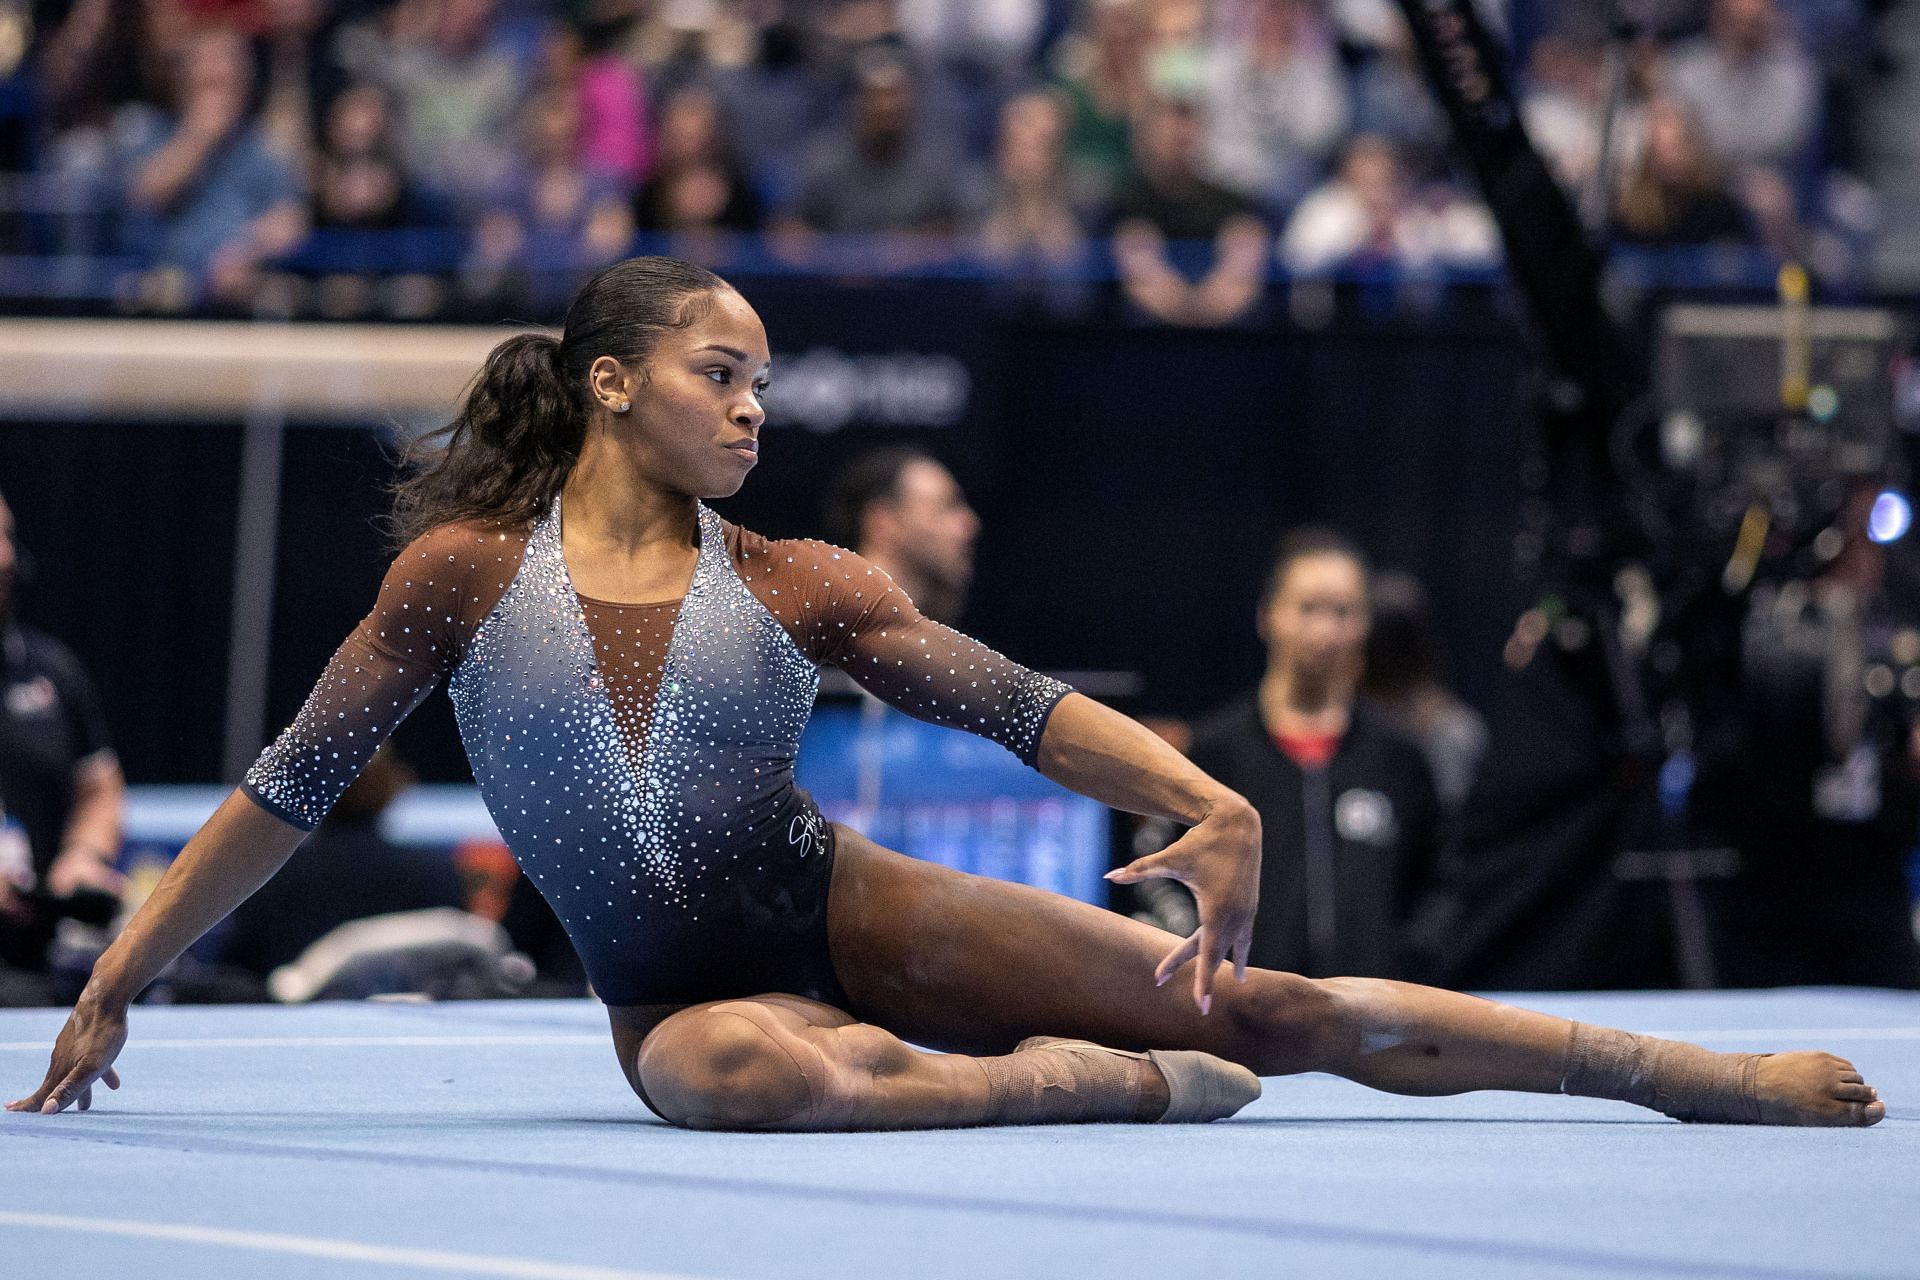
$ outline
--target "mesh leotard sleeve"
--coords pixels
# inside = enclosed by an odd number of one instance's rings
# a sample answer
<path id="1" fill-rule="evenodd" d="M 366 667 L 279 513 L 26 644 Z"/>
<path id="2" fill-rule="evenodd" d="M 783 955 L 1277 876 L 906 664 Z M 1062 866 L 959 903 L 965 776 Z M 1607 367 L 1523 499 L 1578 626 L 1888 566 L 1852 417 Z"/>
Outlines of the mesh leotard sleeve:
<path id="1" fill-rule="evenodd" d="M 401 552 L 386 573 L 373 608 L 337 650 L 294 721 L 269 745 L 247 772 L 241 788 L 261 807 L 304 831 L 316 827 L 386 737 L 454 669 L 478 625 L 503 594 L 524 549 L 525 535 L 471 524 L 451 524 L 427 532 Z"/>
<path id="2" fill-rule="evenodd" d="M 1009 660 L 983 644 L 921 614 L 890 576 L 855 553 L 812 540 L 766 541 L 748 533 L 741 541 L 743 579 L 814 661 L 840 667 L 861 686 L 895 708 L 923 720 L 972 732 L 997 742 L 1033 766 L 1048 716 L 1071 687 Z"/>

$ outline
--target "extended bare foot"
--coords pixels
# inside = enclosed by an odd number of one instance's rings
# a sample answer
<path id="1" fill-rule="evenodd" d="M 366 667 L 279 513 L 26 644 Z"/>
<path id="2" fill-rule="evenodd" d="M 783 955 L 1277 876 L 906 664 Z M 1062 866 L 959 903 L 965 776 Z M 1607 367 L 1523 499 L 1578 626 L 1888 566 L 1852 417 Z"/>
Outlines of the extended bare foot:
<path id="1" fill-rule="evenodd" d="M 1566 1093 L 1628 1101 L 1689 1122 L 1854 1127 L 1873 1125 L 1885 1117 L 1885 1108 L 1851 1063 L 1823 1051 L 1768 1054 L 1717 1053 L 1694 1045 L 1575 1023 L 1572 1029 L 1561 1090 Z"/>
<path id="2" fill-rule="evenodd" d="M 1760 1056 L 1754 1071 L 1754 1096 L 1760 1110 L 1759 1122 L 1765 1124 L 1841 1127 L 1867 1127 L 1878 1123 L 1885 1117 L 1885 1105 L 1850 1062 L 1827 1052 L 1809 1051 Z"/>

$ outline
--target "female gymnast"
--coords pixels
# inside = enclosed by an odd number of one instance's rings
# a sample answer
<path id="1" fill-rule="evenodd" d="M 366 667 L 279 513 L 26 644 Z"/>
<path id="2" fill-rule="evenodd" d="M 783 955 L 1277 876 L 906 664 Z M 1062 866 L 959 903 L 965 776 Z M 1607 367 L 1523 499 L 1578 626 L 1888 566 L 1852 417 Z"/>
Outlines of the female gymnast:
<path id="1" fill-rule="evenodd" d="M 189 844 L 96 968 L 56 1042 L 44 1083 L 8 1108 L 49 1113 L 90 1104 L 96 1080 L 116 1089 L 130 1002 L 170 961 L 272 875 L 399 721 L 445 678 L 479 787 L 507 843 L 565 924 L 608 1011 L 620 1065 L 640 1098 L 668 1122 L 702 1129 L 843 1130 L 1087 1121 L 1202 1121 L 1230 1115 L 1259 1093 L 1257 1077 L 1322 1070 L 1401 1094 L 1503 1089 L 1624 1099 L 1688 1120 L 1850 1126 L 1876 1124 L 1885 1108 L 1848 1062 L 1821 1052 L 1740 1056 L 1588 1026 L 1459 994 L 1382 980 L 1308 978 L 1247 967 L 1262 835 L 1252 807 L 1130 720 L 921 616 L 889 579 L 851 553 L 812 541 L 771 541 L 723 521 L 701 502 L 735 493 L 758 460 L 770 349 L 759 317 L 740 294 L 704 268 L 645 257 L 606 268 L 572 302 L 561 338 L 515 335 L 494 349 L 455 420 L 402 484 L 395 514 L 410 542 L 389 569 L 372 610 L 334 656 L 302 711 Z M 998 740 L 1052 779 L 1102 802 L 1188 827 L 1169 848 L 1109 874 L 1119 884 L 1170 876 L 1196 893 L 1201 927 L 1184 941 L 1100 908 L 910 859 L 823 820 L 792 771 L 823 663 L 835 663 L 896 708 Z"/>

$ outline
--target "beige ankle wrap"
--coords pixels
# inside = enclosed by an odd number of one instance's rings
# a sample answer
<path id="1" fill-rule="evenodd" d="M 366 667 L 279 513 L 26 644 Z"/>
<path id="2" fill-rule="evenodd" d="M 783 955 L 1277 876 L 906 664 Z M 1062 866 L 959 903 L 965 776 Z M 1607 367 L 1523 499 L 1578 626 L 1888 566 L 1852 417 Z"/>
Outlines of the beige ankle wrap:
<path id="1" fill-rule="evenodd" d="M 1011 1055 L 978 1059 L 989 1080 L 989 1124 L 1019 1124 L 1123 1122 L 1149 1118 L 1139 1115 L 1144 1084 L 1139 1063 L 1146 1055 L 1104 1049 L 1088 1042 L 1028 1040 Z"/>
<path id="2" fill-rule="evenodd" d="M 1766 1055 L 1717 1053 L 1697 1046 L 1574 1022 L 1560 1092 L 1570 1095 L 1605 1098 L 1635 1103 L 1684 1121 L 1719 1123 L 1759 1123 L 1760 1111 L 1754 1084 L 1758 1061 Z"/>
<path id="3" fill-rule="evenodd" d="M 1259 1079 L 1244 1068 L 1200 1051 L 1152 1051 L 1145 1053 L 1115 1050 L 1087 1041 L 1053 1037 L 1034 1037 L 1022 1042 L 1013 1055 L 979 1060 L 989 1079 L 989 1123 L 1014 1124 L 1149 1121 L 1168 1123 L 1206 1122 L 1231 1115 L 1259 1096 Z M 1168 1102 L 1164 1109 L 1148 1096 L 1141 1064 L 1149 1063 L 1167 1085 Z"/>

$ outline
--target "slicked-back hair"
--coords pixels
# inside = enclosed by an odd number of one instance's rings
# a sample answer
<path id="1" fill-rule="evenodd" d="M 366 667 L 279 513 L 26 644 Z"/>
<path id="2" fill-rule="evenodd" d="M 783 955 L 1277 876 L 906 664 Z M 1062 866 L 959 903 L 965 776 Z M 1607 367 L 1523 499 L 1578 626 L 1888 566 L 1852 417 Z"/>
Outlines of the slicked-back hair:
<path id="1" fill-rule="evenodd" d="M 731 287 L 718 275 L 693 263 L 666 257 L 635 257 L 612 264 L 594 275 L 571 300 L 559 339 L 543 333 L 521 333 L 508 338 L 492 350 L 451 423 L 412 442 L 404 452 L 388 529 L 401 547 L 433 527 L 456 520 L 486 518 L 521 525 L 544 514 L 580 455 L 589 419 L 587 371 L 601 355 L 643 365 L 664 333 L 693 325 L 710 311 L 716 292 Z"/>

